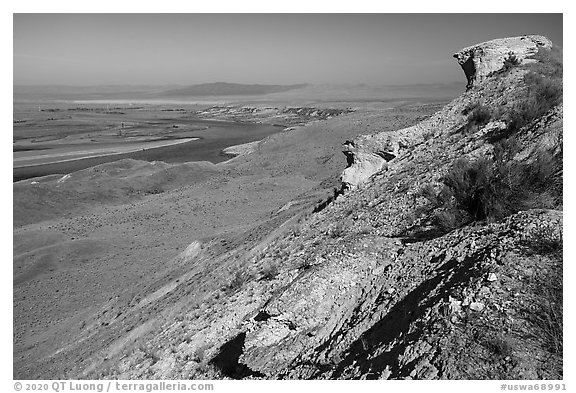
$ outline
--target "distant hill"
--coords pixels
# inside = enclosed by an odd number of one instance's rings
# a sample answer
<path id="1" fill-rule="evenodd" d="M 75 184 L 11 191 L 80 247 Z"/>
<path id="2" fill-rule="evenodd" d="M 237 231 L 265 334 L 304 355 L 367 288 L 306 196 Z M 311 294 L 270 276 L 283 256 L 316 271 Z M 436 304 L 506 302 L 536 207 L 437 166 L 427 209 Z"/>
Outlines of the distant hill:
<path id="1" fill-rule="evenodd" d="M 306 84 L 284 85 L 241 84 L 221 82 L 185 86 L 171 85 L 158 86 L 150 85 L 112 85 L 90 86 L 76 86 L 54 85 L 36 86 L 14 85 L 14 100 L 63 99 L 151 99 L 157 98 L 174 97 L 241 96 L 251 96 L 290 91 L 310 86 Z"/>
<path id="2" fill-rule="evenodd" d="M 228 96 L 251 95 L 261 95 L 288 91 L 306 87 L 308 84 L 282 85 L 245 84 L 228 83 L 222 82 L 217 82 L 215 83 L 206 83 L 168 90 L 161 93 L 159 95 L 167 97 L 194 96 Z"/>

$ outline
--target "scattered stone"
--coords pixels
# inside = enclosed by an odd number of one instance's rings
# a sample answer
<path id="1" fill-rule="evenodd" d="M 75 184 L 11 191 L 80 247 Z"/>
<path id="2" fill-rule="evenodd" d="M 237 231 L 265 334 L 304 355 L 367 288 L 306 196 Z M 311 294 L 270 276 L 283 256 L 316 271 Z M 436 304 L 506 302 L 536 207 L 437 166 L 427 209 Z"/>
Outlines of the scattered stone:
<path id="1" fill-rule="evenodd" d="M 482 297 L 482 296 L 486 296 L 490 294 L 490 289 L 488 287 L 484 286 L 480 289 L 478 295 Z"/>
<path id="2" fill-rule="evenodd" d="M 461 311 L 462 301 L 459 301 L 449 296 L 449 309 L 451 313 L 458 313 Z"/>

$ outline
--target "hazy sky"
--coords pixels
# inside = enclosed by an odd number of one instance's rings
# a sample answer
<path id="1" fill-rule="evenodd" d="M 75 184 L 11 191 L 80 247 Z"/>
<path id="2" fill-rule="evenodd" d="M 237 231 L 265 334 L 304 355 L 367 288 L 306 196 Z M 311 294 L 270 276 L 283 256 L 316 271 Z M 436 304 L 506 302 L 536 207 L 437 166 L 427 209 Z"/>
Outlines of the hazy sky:
<path id="1" fill-rule="evenodd" d="M 562 47 L 562 14 L 14 14 L 14 84 L 57 84 L 80 85 L 115 84 L 191 84 L 221 81 L 243 83 L 352 83 L 385 84 L 439 83 L 464 80 L 464 75 L 452 56 L 455 51 L 472 44 L 496 38 L 526 34 L 543 34 Z"/>

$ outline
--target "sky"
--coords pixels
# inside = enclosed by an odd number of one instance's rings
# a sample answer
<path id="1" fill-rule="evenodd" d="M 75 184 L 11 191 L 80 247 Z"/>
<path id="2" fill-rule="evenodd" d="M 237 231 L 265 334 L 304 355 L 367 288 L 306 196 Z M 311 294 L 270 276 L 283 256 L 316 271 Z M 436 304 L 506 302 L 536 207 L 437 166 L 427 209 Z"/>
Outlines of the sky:
<path id="1" fill-rule="evenodd" d="M 564 20 L 561 14 L 374 14 L 13 14 L 13 85 L 186 85 L 215 82 L 278 84 L 313 83 L 388 85 L 393 84 L 448 83 L 465 80 L 464 75 L 452 55 L 461 48 L 490 39 L 528 34 L 540 34 L 548 37 L 558 46 L 563 47 L 562 29 Z"/>

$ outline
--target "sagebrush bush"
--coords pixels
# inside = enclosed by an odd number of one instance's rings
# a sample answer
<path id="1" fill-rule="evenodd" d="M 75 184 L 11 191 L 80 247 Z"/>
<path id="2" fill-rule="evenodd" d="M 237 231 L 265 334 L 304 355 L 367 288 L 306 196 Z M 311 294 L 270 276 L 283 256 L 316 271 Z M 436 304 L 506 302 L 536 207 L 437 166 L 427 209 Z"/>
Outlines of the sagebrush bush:
<path id="1" fill-rule="evenodd" d="M 494 216 L 497 210 L 499 211 L 503 209 L 498 198 L 495 197 L 496 191 L 495 187 L 496 183 L 496 179 L 493 167 L 493 162 L 488 159 L 483 159 L 472 161 L 463 158 L 457 160 L 443 180 L 444 183 L 453 197 L 457 208 L 465 211 L 470 215 L 473 220 L 482 220 L 490 216 Z"/>
<path id="2" fill-rule="evenodd" d="M 556 106 L 562 102 L 563 89 L 561 80 L 551 79 L 543 77 L 535 73 L 529 73 L 524 76 L 524 81 L 527 86 L 526 95 L 513 106 L 505 116 L 507 121 L 507 127 L 511 134 L 516 132 L 536 119 L 544 115 Z"/>
<path id="3" fill-rule="evenodd" d="M 480 106 L 475 107 L 471 113 L 468 119 L 469 122 L 475 125 L 483 126 L 489 122 L 492 116 L 490 109 L 487 107 L 482 105 L 478 105 Z"/>
<path id="4" fill-rule="evenodd" d="M 553 208 L 561 204 L 562 196 L 551 185 L 553 177 L 561 168 L 561 162 L 554 157 L 550 152 L 543 150 L 537 153 L 534 161 L 521 163 L 514 160 L 496 159 L 489 159 L 485 158 L 477 160 L 460 159 L 455 162 L 443 180 L 445 186 L 444 193 L 445 206 L 454 203 L 454 208 L 465 211 L 471 220 L 485 220 L 493 221 L 522 210 L 537 208 Z M 452 220 L 456 215 L 448 211 L 443 214 Z M 505 157 L 505 153 L 500 153 L 500 157 Z M 509 144 L 515 145 L 514 141 Z"/>
<path id="5" fill-rule="evenodd" d="M 554 107 L 561 103 L 563 98 L 563 83 L 562 79 L 563 71 L 561 57 L 558 53 L 558 50 L 551 50 L 541 49 L 533 57 L 537 62 L 526 65 L 529 72 L 524 76 L 523 80 L 526 87 L 526 91 L 505 115 L 505 119 L 508 125 L 508 135 L 513 134 L 536 119 L 544 115 Z"/>
<path id="6" fill-rule="evenodd" d="M 465 115 L 467 115 L 467 121 L 465 125 L 459 131 L 466 134 L 475 132 L 488 123 L 493 117 L 492 111 L 486 106 L 478 103 L 474 103 L 467 106 L 462 112 Z"/>
<path id="7" fill-rule="evenodd" d="M 346 231 L 344 224 L 340 222 L 338 222 L 330 231 L 330 236 L 333 238 L 337 238 L 341 237 L 345 235 Z"/>
<path id="8" fill-rule="evenodd" d="M 225 288 L 225 291 L 228 293 L 233 292 L 237 290 L 242 287 L 245 283 L 251 279 L 251 275 L 248 273 L 240 269 L 239 269 L 237 270 L 236 270 L 233 278 L 232 279 Z"/>
<path id="9" fill-rule="evenodd" d="M 262 279 L 267 280 L 271 280 L 275 278 L 279 273 L 279 271 L 278 267 L 275 263 L 271 262 L 267 264 L 266 264 L 262 270 Z"/>
<path id="10" fill-rule="evenodd" d="M 526 64 L 524 67 L 532 72 L 539 74 L 545 77 L 554 79 L 563 77 L 563 54 L 561 50 L 556 47 L 552 47 L 551 49 L 540 48 L 538 52 L 530 58 L 538 61 L 536 62 Z"/>
<path id="11" fill-rule="evenodd" d="M 520 65 L 520 61 L 517 57 L 513 52 L 509 52 L 508 56 L 505 58 L 504 63 L 503 70 L 506 71 L 516 66 Z"/>

